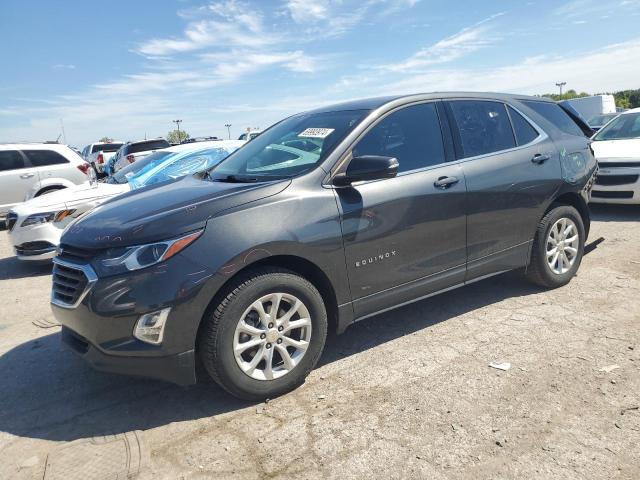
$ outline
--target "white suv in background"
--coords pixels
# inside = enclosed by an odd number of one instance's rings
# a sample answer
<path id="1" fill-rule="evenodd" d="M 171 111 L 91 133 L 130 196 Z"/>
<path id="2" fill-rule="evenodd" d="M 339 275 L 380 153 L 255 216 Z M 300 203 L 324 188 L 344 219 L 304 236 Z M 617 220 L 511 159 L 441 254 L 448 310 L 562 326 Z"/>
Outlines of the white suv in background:
<path id="1" fill-rule="evenodd" d="M 25 200 L 60 189 L 83 183 L 89 180 L 90 164 L 68 146 L 59 144 L 0 144 L 0 218 L 4 218 L 10 208 Z"/>

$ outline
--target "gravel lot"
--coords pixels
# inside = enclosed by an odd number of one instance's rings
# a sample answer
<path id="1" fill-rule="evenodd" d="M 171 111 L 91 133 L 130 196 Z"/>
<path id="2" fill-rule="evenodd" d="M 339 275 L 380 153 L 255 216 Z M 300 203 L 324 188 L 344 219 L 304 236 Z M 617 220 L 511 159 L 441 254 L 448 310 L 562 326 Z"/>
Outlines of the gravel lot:
<path id="1" fill-rule="evenodd" d="M 349 328 L 344 335 L 331 339 L 320 365 L 298 391 L 266 403 L 252 404 L 235 400 L 210 383 L 189 388 L 95 372 L 59 345 L 59 327 L 40 328 L 52 319 L 49 306 L 50 267 L 19 264 L 12 256 L 5 231 L 0 233 L 0 479 L 65 478 L 124 478 L 123 472 L 139 478 L 317 478 L 586 479 L 640 479 L 640 207 L 609 207 L 594 208 L 590 244 L 578 276 L 566 287 L 550 292 L 538 291 L 512 272 L 378 316 Z M 512 363 L 508 372 L 487 367 L 493 361 Z"/>

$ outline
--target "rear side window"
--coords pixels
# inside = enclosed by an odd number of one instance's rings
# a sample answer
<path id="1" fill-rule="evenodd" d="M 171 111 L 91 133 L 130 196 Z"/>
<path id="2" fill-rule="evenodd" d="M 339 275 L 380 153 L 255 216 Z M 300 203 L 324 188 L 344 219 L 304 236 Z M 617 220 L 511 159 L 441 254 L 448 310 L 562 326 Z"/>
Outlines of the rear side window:
<path id="1" fill-rule="evenodd" d="M 48 166 L 52 165 L 69 163 L 68 160 L 57 152 L 49 150 L 23 150 L 23 152 L 27 157 L 31 163 L 35 167 Z"/>
<path id="2" fill-rule="evenodd" d="M 5 171 L 26 168 L 22 157 L 18 151 L 12 150 L 4 150 L 0 152 L 0 171 Z"/>
<path id="3" fill-rule="evenodd" d="M 168 147 L 171 145 L 167 141 L 162 139 L 163 140 L 155 140 L 146 142 L 142 142 L 133 144 L 129 144 L 128 153 L 136 153 L 144 151 L 153 150 L 163 149 Z"/>
<path id="4" fill-rule="evenodd" d="M 507 106 L 518 146 L 525 145 L 536 139 L 539 135 L 536 129 L 521 115 L 517 111 L 511 107 Z"/>
<path id="5" fill-rule="evenodd" d="M 556 104 L 550 102 L 524 101 L 523 103 L 543 117 L 561 131 L 568 134 L 584 137 L 584 133 L 580 128 L 562 108 Z"/>
<path id="6" fill-rule="evenodd" d="M 460 141 L 463 152 L 463 157 L 471 157 L 505 150 L 516 147 L 514 135 L 505 105 L 499 102 L 466 100 L 464 101 L 453 101 L 449 103 L 460 135 Z"/>
<path id="7" fill-rule="evenodd" d="M 353 156 L 374 155 L 394 157 L 399 161 L 399 173 L 439 164 L 446 162 L 439 120 L 435 104 L 427 103 L 403 108 L 389 115 L 372 128 L 360 141 L 353 150 Z"/>

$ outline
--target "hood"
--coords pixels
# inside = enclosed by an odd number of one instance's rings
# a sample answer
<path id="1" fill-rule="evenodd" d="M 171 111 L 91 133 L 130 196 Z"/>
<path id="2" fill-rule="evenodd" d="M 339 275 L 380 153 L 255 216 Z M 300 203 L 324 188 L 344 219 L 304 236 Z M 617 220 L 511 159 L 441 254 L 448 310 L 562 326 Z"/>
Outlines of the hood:
<path id="1" fill-rule="evenodd" d="M 84 203 L 88 201 L 99 200 L 129 191 L 130 187 L 126 184 L 122 185 L 102 183 L 92 184 L 85 182 L 86 183 L 55 191 L 29 200 L 11 209 L 19 215 L 61 210 L 72 208 L 80 203 Z"/>
<path id="2" fill-rule="evenodd" d="M 101 205 L 72 225 L 63 235 L 61 243 L 85 249 L 99 249 L 140 244 L 169 239 L 205 226 L 207 220 L 221 211 L 264 198 L 281 192 L 290 184 L 290 180 L 281 180 L 273 182 L 256 184 L 241 184 L 203 180 L 195 176 L 188 176 L 179 180 L 137 190 L 113 199 Z"/>
<path id="3" fill-rule="evenodd" d="M 640 159 L 640 138 L 635 139 L 608 140 L 600 141 L 593 141 L 591 145 L 598 160 L 610 159 L 614 158 L 621 159 L 627 158 L 636 160 Z"/>

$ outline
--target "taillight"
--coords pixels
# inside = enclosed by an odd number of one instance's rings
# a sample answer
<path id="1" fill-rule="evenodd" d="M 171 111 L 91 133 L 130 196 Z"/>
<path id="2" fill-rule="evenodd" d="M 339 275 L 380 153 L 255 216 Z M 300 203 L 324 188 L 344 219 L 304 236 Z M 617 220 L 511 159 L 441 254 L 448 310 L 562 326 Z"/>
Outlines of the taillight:
<path id="1" fill-rule="evenodd" d="M 84 164 L 77 165 L 77 167 L 80 171 L 86 175 L 88 175 L 88 172 L 91 167 L 90 164 L 86 163 L 82 163 Z"/>
<path id="2" fill-rule="evenodd" d="M 130 154 L 126 156 L 126 158 L 129 162 L 130 163 L 134 163 L 135 159 L 134 155 L 132 154 Z"/>
<path id="3" fill-rule="evenodd" d="M 99 153 L 97 158 L 97 162 L 100 164 L 104 164 L 104 157 L 102 153 Z"/>

